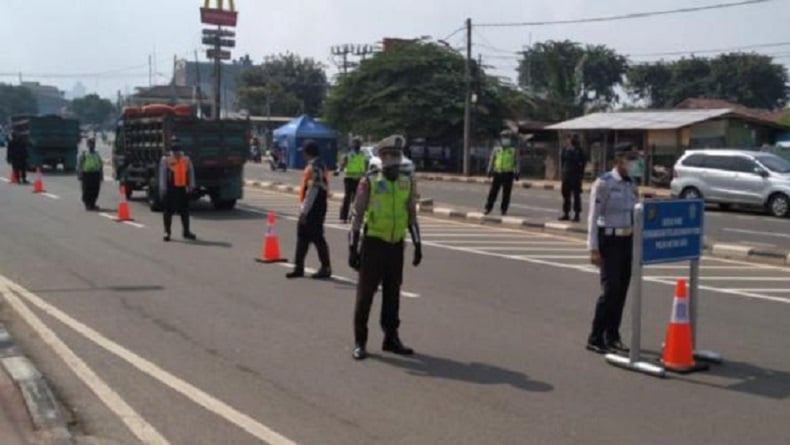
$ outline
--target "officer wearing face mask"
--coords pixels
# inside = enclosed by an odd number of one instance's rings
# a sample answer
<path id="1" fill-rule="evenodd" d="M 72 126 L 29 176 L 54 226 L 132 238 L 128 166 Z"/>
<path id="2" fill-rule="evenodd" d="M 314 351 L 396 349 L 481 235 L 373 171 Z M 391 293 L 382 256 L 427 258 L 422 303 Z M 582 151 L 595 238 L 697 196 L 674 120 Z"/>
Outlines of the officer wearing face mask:
<path id="1" fill-rule="evenodd" d="M 423 261 L 416 207 L 416 188 L 413 178 L 400 172 L 400 166 L 405 140 L 402 136 L 391 136 L 381 141 L 377 146 L 382 163 L 382 171 L 369 173 L 360 183 L 357 190 L 351 229 L 349 236 L 350 246 L 349 265 L 359 273 L 354 319 L 355 346 L 352 354 L 354 359 L 361 360 L 367 357 L 366 346 L 368 335 L 367 324 L 374 294 L 382 286 L 381 326 L 384 332 L 383 350 L 401 355 L 411 355 L 414 351 L 402 343 L 398 335 L 400 290 L 403 276 L 404 248 L 405 232 L 409 230 L 414 246 L 413 266 L 417 266 Z"/>
<path id="2" fill-rule="evenodd" d="M 503 191 L 500 209 L 503 216 L 507 214 L 513 185 L 514 181 L 518 180 L 520 175 L 520 164 L 518 156 L 518 151 L 515 145 L 515 135 L 511 130 L 507 129 L 500 132 L 500 145 L 493 149 L 489 162 L 488 169 L 488 175 L 493 178 L 487 200 L 485 206 L 485 214 L 489 214 L 492 211 L 501 187 Z"/>
<path id="3" fill-rule="evenodd" d="M 615 167 L 597 179 L 593 185 L 590 198 L 591 206 L 588 223 L 588 247 L 592 264 L 600 268 L 600 280 L 602 292 L 597 302 L 591 331 L 586 348 L 591 351 L 601 353 L 612 351 L 627 352 L 627 347 L 622 343 L 619 330 L 624 306 L 631 278 L 633 238 L 633 210 L 637 200 L 637 186 L 628 173 L 633 170 L 638 155 L 631 143 L 623 143 L 615 148 Z"/>

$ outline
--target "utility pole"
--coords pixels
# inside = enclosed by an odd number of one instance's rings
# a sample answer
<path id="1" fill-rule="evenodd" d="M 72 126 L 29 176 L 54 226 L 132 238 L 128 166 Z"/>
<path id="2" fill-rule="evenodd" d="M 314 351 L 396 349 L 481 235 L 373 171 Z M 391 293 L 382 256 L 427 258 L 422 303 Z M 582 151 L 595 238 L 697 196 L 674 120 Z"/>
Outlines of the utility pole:
<path id="1" fill-rule="evenodd" d="M 197 111 L 196 115 L 203 119 L 202 96 L 201 78 L 200 75 L 201 67 L 199 62 L 197 49 L 194 52 L 195 61 L 196 81 L 196 85 L 197 107 Z"/>
<path id="2" fill-rule="evenodd" d="M 221 49 L 219 36 L 215 41 L 214 49 L 216 56 L 214 60 L 215 64 L 215 75 L 214 98 L 214 108 L 212 114 L 212 118 L 219 121 L 221 112 L 221 96 L 220 92 L 221 86 L 221 60 L 219 56 Z M 217 35 L 220 36 L 222 31 L 221 26 L 217 25 Z"/>
<path id="3" fill-rule="evenodd" d="M 472 78 L 471 74 L 472 52 L 472 22 L 470 17 L 466 21 L 466 32 L 467 36 L 466 43 L 466 56 L 465 71 L 466 89 L 465 100 L 464 123 L 463 148 L 463 176 L 470 176 L 470 154 L 471 132 L 471 110 Z"/>

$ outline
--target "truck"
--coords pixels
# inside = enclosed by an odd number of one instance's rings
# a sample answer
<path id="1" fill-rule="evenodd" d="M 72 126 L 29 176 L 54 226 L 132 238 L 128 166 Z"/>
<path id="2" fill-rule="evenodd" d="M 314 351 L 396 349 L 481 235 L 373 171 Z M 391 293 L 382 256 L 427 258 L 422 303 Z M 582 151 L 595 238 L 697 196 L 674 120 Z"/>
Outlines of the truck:
<path id="1" fill-rule="evenodd" d="M 144 191 L 151 211 L 161 211 L 162 203 L 158 188 L 160 159 L 169 152 L 172 138 L 177 138 L 194 167 L 196 183 L 189 197 L 194 201 L 208 195 L 216 210 L 232 210 L 243 195 L 243 169 L 247 156 L 247 143 L 250 133 L 250 125 L 247 120 L 233 119 L 207 120 L 196 117 L 189 106 L 174 106 L 155 104 L 140 108 L 126 107 L 116 124 L 115 137 L 112 153 L 112 161 L 115 178 L 124 186 L 127 199 L 131 199 L 134 191 Z"/>
<path id="2" fill-rule="evenodd" d="M 28 149 L 27 170 L 32 171 L 38 168 L 48 167 L 55 170 L 60 164 L 65 172 L 72 172 L 76 170 L 77 162 L 78 146 L 81 139 L 80 134 L 80 124 L 78 120 L 65 118 L 55 115 L 47 115 L 43 116 L 15 116 L 11 118 L 11 126 L 14 132 L 19 132 Z"/>

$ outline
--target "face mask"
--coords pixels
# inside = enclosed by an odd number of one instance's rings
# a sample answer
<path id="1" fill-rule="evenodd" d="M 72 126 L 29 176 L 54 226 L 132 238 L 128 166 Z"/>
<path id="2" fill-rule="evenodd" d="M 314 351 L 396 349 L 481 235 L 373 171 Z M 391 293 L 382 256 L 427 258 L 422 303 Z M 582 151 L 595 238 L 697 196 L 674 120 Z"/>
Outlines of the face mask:
<path id="1" fill-rule="evenodd" d="M 392 166 L 387 166 L 383 168 L 383 173 L 386 179 L 392 181 L 396 180 L 399 176 L 400 172 L 400 166 L 398 165 L 394 165 Z"/>
<path id="2" fill-rule="evenodd" d="M 503 138 L 500 140 L 500 144 L 504 147 L 510 147 L 511 145 L 511 140 L 508 138 Z"/>
<path id="3" fill-rule="evenodd" d="M 626 162 L 625 167 L 630 177 L 637 177 L 640 175 L 639 168 L 638 164 L 636 160 L 629 160 L 627 161 Z"/>

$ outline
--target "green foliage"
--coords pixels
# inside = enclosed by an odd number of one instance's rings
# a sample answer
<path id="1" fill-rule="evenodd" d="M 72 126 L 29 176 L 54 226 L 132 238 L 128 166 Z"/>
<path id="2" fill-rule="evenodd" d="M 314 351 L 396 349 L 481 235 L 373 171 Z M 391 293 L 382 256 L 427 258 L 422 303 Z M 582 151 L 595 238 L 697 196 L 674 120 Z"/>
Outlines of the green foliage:
<path id="1" fill-rule="evenodd" d="M 100 125 L 108 123 L 117 113 L 116 108 L 111 101 L 101 98 L 96 94 L 91 94 L 81 98 L 73 100 L 70 107 L 72 112 L 75 114 L 82 124 Z"/>
<path id="2" fill-rule="evenodd" d="M 328 86 L 324 65 L 310 58 L 302 58 L 291 53 L 266 57 L 261 65 L 245 70 L 241 75 L 237 93 L 239 107 L 249 110 L 251 114 L 260 115 L 293 116 L 303 113 L 315 115 L 320 111 Z"/>
<path id="3" fill-rule="evenodd" d="M 11 116 L 29 114 L 35 115 L 38 111 L 37 101 L 29 89 L 24 87 L 0 84 L 0 123 L 6 122 Z"/>
<path id="4" fill-rule="evenodd" d="M 436 142 L 456 143 L 463 133 L 463 123 L 466 85 L 465 80 L 465 61 L 461 55 L 445 47 L 427 41 L 411 41 L 401 43 L 362 62 L 356 70 L 340 78 L 336 86 L 331 89 L 325 105 L 324 114 L 328 121 L 341 131 L 380 137 L 395 133 L 403 133 L 412 138 L 428 138 Z M 508 117 L 506 99 L 513 90 L 486 74 L 475 63 L 472 70 L 473 89 L 478 100 L 473 108 L 474 130 L 477 135 L 496 135 L 501 129 L 503 120 Z"/>
<path id="5" fill-rule="evenodd" d="M 724 99 L 754 108 L 775 109 L 786 105 L 788 97 L 788 72 L 782 65 L 774 63 L 772 58 L 764 55 L 741 53 L 730 53 L 711 58 L 691 57 L 672 62 L 660 62 L 635 65 L 628 71 L 626 89 L 636 98 L 649 100 L 653 107 L 671 107 L 689 97 L 704 97 Z"/>
<path id="6" fill-rule="evenodd" d="M 584 45 L 566 40 L 542 42 L 534 45 L 525 51 L 519 65 L 519 85 L 543 105 L 540 118 L 551 120 L 565 119 L 580 115 L 591 109 L 606 108 L 617 101 L 615 87 L 619 84 L 628 67 L 626 59 L 613 50 L 602 45 Z"/>

